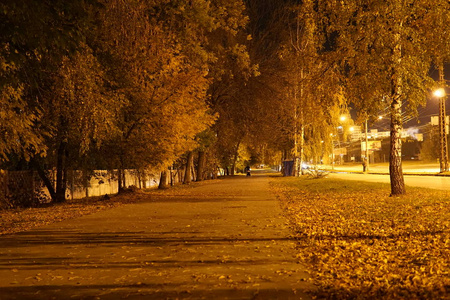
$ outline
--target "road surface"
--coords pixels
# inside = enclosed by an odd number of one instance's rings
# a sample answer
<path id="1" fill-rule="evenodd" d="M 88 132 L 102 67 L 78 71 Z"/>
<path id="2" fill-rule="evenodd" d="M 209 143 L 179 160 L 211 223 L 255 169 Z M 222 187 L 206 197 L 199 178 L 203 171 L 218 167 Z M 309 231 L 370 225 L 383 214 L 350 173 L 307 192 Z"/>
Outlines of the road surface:
<path id="1" fill-rule="evenodd" d="M 439 163 L 426 163 L 419 161 L 402 161 L 402 167 L 404 174 L 427 174 L 434 175 L 440 172 Z M 337 164 L 333 167 L 335 171 L 360 172 L 364 171 L 361 163 L 346 163 L 342 165 Z M 369 173 L 389 173 L 389 163 L 379 163 L 373 164 L 373 163 L 369 165 Z M 333 168 L 329 165 L 323 165 L 322 168 L 330 170 Z"/>
<path id="2" fill-rule="evenodd" d="M 405 185 L 410 186 L 427 188 L 443 190 L 450 190 L 450 177 L 439 176 L 425 175 L 416 176 L 410 175 L 404 175 Z M 351 180 L 389 183 L 390 179 L 389 175 L 367 174 L 340 173 L 330 173 L 328 176 L 331 178 L 337 178 Z"/>

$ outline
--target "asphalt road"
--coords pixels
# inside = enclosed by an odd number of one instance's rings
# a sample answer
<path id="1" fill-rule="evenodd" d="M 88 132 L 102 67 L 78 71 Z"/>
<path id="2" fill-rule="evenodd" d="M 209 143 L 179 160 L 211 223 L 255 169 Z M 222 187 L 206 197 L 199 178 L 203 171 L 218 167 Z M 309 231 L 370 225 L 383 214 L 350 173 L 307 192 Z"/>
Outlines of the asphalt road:
<path id="1" fill-rule="evenodd" d="M 405 185 L 408 186 L 420 187 L 427 188 L 443 190 L 450 190 L 450 177 L 439 176 L 429 175 L 404 175 Z M 349 180 L 365 181 L 374 182 L 380 182 L 389 183 L 390 179 L 389 175 L 371 174 L 365 174 L 343 173 L 330 173 L 328 176 L 331 178 L 337 178 Z"/>
<path id="2" fill-rule="evenodd" d="M 434 175 L 440 172 L 438 163 L 426 163 L 419 161 L 402 161 L 402 169 L 405 174 L 427 174 Z M 363 170 L 361 163 L 346 163 L 342 165 L 337 164 L 334 166 L 334 170 L 337 171 L 362 172 Z M 369 173 L 389 173 L 389 163 L 378 163 L 374 164 L 369 164 Z M 324 165 L 323 168 L 330 170 L 333 168 L 329 165 Z"/>

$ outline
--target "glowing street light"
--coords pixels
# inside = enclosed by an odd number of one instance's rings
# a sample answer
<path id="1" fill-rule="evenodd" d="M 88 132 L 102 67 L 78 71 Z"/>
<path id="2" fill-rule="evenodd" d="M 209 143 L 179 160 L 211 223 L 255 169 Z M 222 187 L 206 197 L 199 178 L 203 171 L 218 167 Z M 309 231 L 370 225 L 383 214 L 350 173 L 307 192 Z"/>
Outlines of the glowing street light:
<path id="1" fill-rule="evenodd" d="M 445 90 L 442 88 L 438 88 L 440 89 L 435 90 L 433 93 L 434 96 L 438 98 L 442 98 L 446 96 Z"/>
<path id="2" fill-rule="evenodd" d="M 345 125 L 346 126 L 342 126 L 345 124 L 350 125 L 352 124 L 347 124 L 347 119 L 349 119 L 349 115 L 342 114 L 339 118 L 341 125 L 337 126 L 338 131 L 337 134 L 337 139 L 338 149 L 341 149 L 341 138 L 344 139 L 345 135 L 348 131 L 353 132 L 355 128 L 351 127 L 349 128 Z M 343 164 L 342 163 L 343 156 L 342 153 L 338 156 L 340 156 L 340 160 L 339 164 Z M 334 144 L 333 146 L 333 164 L 332 166 L 334 170 Z"/>

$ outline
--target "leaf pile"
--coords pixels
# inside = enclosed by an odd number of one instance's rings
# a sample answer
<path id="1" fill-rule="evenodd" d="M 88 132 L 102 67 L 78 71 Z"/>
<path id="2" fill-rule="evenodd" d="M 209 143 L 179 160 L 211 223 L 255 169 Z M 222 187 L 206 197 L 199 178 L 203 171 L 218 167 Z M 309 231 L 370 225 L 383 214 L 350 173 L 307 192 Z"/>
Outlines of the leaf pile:
<path id="1" fill-rule="evenodd" d="M 76 200 L 58 204 L 32 208 L 23 208 L 0 210 L 0 235 L 15 233 L 25 231 L 37 227 L 69 219 L 75 218 L 122 205 L 128 203 L 134 203 L 140 199 L 141 193 L 128 193 L 112 197 L 108 199 L 101 197 L 94 197 Z"/>
<path id="2" fill-rule="evenodd" d="M 314 292 L 319 298 L 348 299 L 386 298 L 393 299 L 450 299 L 450 192 L 408 188 L 408 195 L 400 197 L 389 197 L 389 185 L 329 179 L 318 180 L 291 178 L 279 178 L 272 181 L 272 188 L 279 198 L 297 235 L 298 241 L 298 257 L 309 269 L 312 279 L 319 289 Z"/>

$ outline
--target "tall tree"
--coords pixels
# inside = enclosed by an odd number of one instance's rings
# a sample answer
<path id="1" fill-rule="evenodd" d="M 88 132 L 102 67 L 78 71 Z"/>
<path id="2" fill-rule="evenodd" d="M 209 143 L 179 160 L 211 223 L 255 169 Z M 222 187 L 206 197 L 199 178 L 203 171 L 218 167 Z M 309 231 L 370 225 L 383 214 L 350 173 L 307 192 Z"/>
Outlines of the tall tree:
<path id="1" fill-rule="evenodd" d="M 103 83 L 101 77 L 101 69 L 85 43 L 86 34 L 92 27 L 92 17 L 90 13 L 97 3 L 96 1 L 45 1 L 38 3 L 34 1 L 21 0 L 13 2 L 0 4 L 2 17 L 1 58 L 5 66 L 1 81 L 6 89 L 1 88 L 2 98 L 11 104 L 6 106 L 5 115 L 10 123 L 2 123 L 6 133 L 11 137 L 15 135 L 14 142 L 8 141 L 9 145 L 6 149 L 32 161 L 46 184 L 54 201 L 64 201 L 66 176 L 64 174 L 69 143 L 82 146 L 78 149 L 86 150 L 90 144 L 89 139 L 95 138 L 100 142 L 99 128 L 109 123 L 102 114 L 101 120 L 97 119 L 100 114 L 98 108 L 106 103 L 101 90 Z M 56 190 L 53 189 L 53 184 L 45 172 L 43 168 L 57 167 Z M 93 97 L 98 105 L 84 105 L 83 100 L 88 104 L 92 104 Z M 0 145 L 0 153 L 5 154 L 5 149 Z M 12 118 L 23 118 L 22 122 L 18 122 Z M 12 125 L 17 129 L 6 128 Z"/>
<path id="2" fill-rule="evenodd" d="M 240 88 L 247 82 L 250 77 L 258 74 L 257 66 L 252 63 L 248 52 L 247 43 L 251 38 L 245 31 L 245 27 L 248 22 L 248 18 L 244 13 L 245 7 L 242 1 L 230 1 L 224 7 L 229 11 L 223 25 L 228 24 L 221 29 L 213 31 L 208 37 L 209 41 L 209 48 L 214 55 L 214 59 L 210 67 L 210 72 L 208 76 L 211 82 L 208 92 L 208 103 L 213 112 L 217 114 L 218 118 L 213 128 L 217 136 L 214 148 L 224 168 L 231 167 L 231 173 L 234 174 L 236 161 L 238 157 L 238 148 L 246 134 L 246 118 L 248 117 L 247 110 L 243 108 L 244 104 L 239 94 Z M 223 6 L 227 1 L 217 1 Z"/>
<path id="3" fill-rule="evenodd" d="M 103 70 L 99 63 L 93 55 L 91 48 L 85 47 L 70 57 L 64 57 L 61 62 L 59 68 L 51 78 L 51 88 L 47 91 L 43 91 L 44 98 L 41 104 L 42 113 L 41 128 L 47 132 L 46 143 L 49 150 L 46 162 L 47 167 L 56 166 L 56 190 L 53 190 L 53 184 L 49 184 L 50 179 L 37 164 L 39 173 L 46 184 L 54 201 L 61 202 L 65 200 L 67 177 L 67 169 L 76 167 L 80 162 L 81 156 L 87 153 L 91 147 L 98 147 L 112 134 L 117 130 L 115 124 L 115 111 L 119 104 L 105 91 L 104 86 Z M 55 166 L 50 162 L 55 160 Z"/>
<path id="4" fill-rule="evenodd" d="M 122 133 L 110 141 L 108 148 L 115 154 L 113 164 L 121 169 L 127 168 L 150 167 L 163 169 L 172 163 L 179 155 L 195 146 L 193 139 L 196 133 L 206 128 L 212 120 L 207 111 L 205 101 L 208 84 L 206 66 L 207 61 L 198 59 L 199 53 L 192 54 L 192 47 L 197 47 L 192 39 L 198 39 L 197 33 L 185 33 L 191 26 L 181 26 L 179 22 L 196 22 L 184 8 L 185 4 L 180 3 L 136 1 L 130 2 L 117 0 L 105 3 L 106 9 L 101 16 L 101 29 L 98 34 L 98 38 L 101 42 L 98 46 L 102 61 L 108 69 L 107 73 L 111 84 L 111 88 L 125 103 L 123 108 L 119 112 L 118 125 Z M 202 1 L 195 4 L 201 6 Z"/>
<path id="5" fill-rule="evenodd" d="M 246 38 L 241 32 L 247 21 L 244 12 L 245 7 L 241 0 L 229 1 L 222 0 L 174 1 L 115 0 L 111 1 L 42 1 L 20 0 L 13 3 L 0 3 L 1 24 L 0 71 L 2 88 L 0 92 L 1 122 L 0 156 L 4 159 L 10 151 L 32 156 L 55 201 L 64 201 L 67 168 L 84 164 L 94 168 L 100 165 L 118 169 L 151 167 L 164 169 L 185 152 L 197 147 L 195 136 L 213 123 L 217 111 L 211 99 L 216 99 L 213 87 L 209 89 L 211 83 L 230 82 L 246 77 L 253 71 L 245 46 L 238 41 Z M 56 191 L 44 170 L 53 167 L 57 169 Z M 106 160 L 104 153 L 110 154 Z"/>
<path id="6" fill-rule="evenodd" d="M 17 1 L 1 1 L 0 6 L 0 62 L 0 132 L 0 160 L 7 160 L 7 154 L 13 152 L 27 159 L 36 154 L 46 155 L 47 146 L 44 142 L 45 132 L 36 125 L 43 115 L 40 104 L 43 99 L 42 92 L 49 88 L 48 74 L 56 71 L 62 58 L 75 52 L 80 46 L 83 39 L 85 30 L 89 27 L 89 8 L 96 5 L 96 1 L 75 0 L 70 2 L 57 0 L 53 1 L 46 1 L 19 0 Z"/>
<path id="7" fill-rule="evenodd" d="M 284 90 L 288 115 L 291 120 L 287 120 L 293 146 L 292 156 L 294 160 L 294 175 L 300 175 L 300 166 L 306 157 L 321 156 L 325 141 L 328 143 L 332 120 L 329 112 L 333 102 L 337 99 L 339 85 L 333 65 L 333 61 L 329 59 L 329 54 L 324 48 L 325 35 L 320 25 L 321 17 L 315 6 L 315 1 L 303 1 L 300 5 L 294 1 L 287 4 L 285 10 L 289 12 L 285 17 L 286 29 L 285 38 L 280 45 L 279 53 L 284 65 L 284 77 L 287 84 Z"/>
<path id="8" fill-rule="evenodd" d="M 246 51 L 236 40 L 236 36 L 246 21 L 243 11 L 244 7 L 241 1 L 132 1 L 117 1 L 105 2 L 106 12 L 102 16 L 104 24 L 98 38 L 106 40 L 107 47 L 99 47 L 103 61 L 109 68 L 108 74 L 112 89 L 126 101 L 124 108 L 120 113 L 119 124 L 123 134 L 111 141 L 110 147 L 117 158 L 115 164 L 123 168 L 127 167 L 146 166 L 164 169 L 184 152 L 193 150 L 197 145 L 195 135 L 203 130 L 212 123 L 216 110 L 208 110 L 205 101 L 208 94 L 214 94 L 209 84 L 233 77 L 237 68 L 244 69 L 248 66 Z"/>
<path id="9" fill-rule="evenodd" d="M 420 104 L 424 103 L 430 82 L 428 77 L 429 63 L 429 57 L 425 56 L 426 49 L 418 22 L 423 16 L 423 4 L 428 1 L 412 1 L 408 0 L 396 1 L 388 1 L 358 0 L 360 1 L 321 2 L 321 6 L 324 10 L 329 34 L 332 38 L 329 42 L 342 57 L 341 63 L 342 69 L 347 77 L 346 85 L 349 99 L 361 107 L 385 100 L 389 103 L 391 116 L 390 168 L 391 190 L 391 195 L 400 195 L 406 192 L 403 178 L 401 156 L 401 150 L 402 110 L 405 105 L 412 111 Z M 374 97 L 359 98 L 360 94 L 351 91 L 366 89 L 372 93 Z"/>

